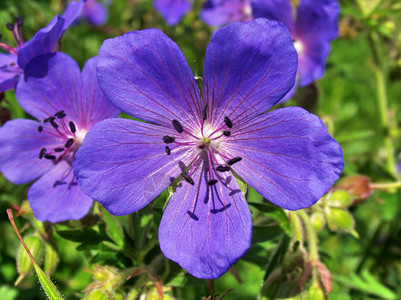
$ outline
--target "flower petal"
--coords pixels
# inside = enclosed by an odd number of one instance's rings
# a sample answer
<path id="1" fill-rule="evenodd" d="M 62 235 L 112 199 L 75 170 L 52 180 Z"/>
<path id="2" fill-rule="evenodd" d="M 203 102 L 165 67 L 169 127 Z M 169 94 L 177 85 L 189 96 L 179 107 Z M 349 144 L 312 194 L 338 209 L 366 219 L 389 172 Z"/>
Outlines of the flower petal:
<path id="1" fill-rule="evenodd" d="M 183 181 L 171 198 L 163 215 L 159 229 L 159 241 L 162 252 L 169 258 L 177 263 L 195 277 L 209 279 L 217 278 L 227 271 L 250 247 L 252 231 L 252 221 L 249 209 L 243 196 L 233 176 L 225 174 L 221 177 L 222 181 L 211 187 L 207 183 L 207 175 L 205 169 L 199 169 L 194 177 L 195 186 Z"/>
<path id="2" fill-rule="evenodd" d="M 245 23 L 234 23 L 221 29 L 216 32 L 207 48 L 204 69 L 204 89 L 205 97 L 211 110 L 210 114 L 212 122 L 221 122 L 224 116 L 229 116 L 233 123 L 242 123 L 269 109 L 287 94 L 294 84 L 297 66 L 297 55 L 288 31 L 282 23 L 263 19 L 258 19 Z"/>
<path id="3" fill-rule="evenodd" d="M 298 38 L 305 42 L 306 41 L 312 43 L 316 41 L 330 41 L 338 37 L 338 18 L 340 10 L 339 4 L 337 0 L 301 0 L 301 1 L 298 7 L 297 20 L 294 26 L 294 30 L 295 38 Z"/>
<path id="4" fill-rule="evenodd" d="M 0 129 L 0 170 L 8 180 L 16 184 L 21 184 L 29 182 L 41 176 L 55 166 L 52 161 L 44 159 L 39 159 L 40 150 L 44 147 L 48 149 L 57 147 L 66 143 L 56 137 L 49 135 L 44 132 L 39 133 L 38 130 L 39 123 L 35 121 L 22 119 L 17 119 L 6 122 Z"/>
<path id="5" fill-rule="evenodd" d="M 87 214 L 94 201 L 82 192 L 76 179 L 73 174 L 71 165 L 64 161 L 60 161 L 52 170 L 43 176 L 31 186 L 28 192 L 28 200 L 35 216 L 40 222 L 49 221 L 53 223 L 68 220 L 78 220 Z"/>
<path id="6" fill-rule="evenodd" d="M 294 27 L 293 12 L 291 4 L 289 0 L 268 0 L 270 1 L 262 0 L 252 0 L 252 6 L 253 16 L 256 18 L 265 18 L 280 21 L 284 23 L 292 34 Z"/>
<path id="7" fill-rule="evenodd" d="M 194 128 L 200 123 L 195 120 L 201 118 L 203 106 L 197 84 L 183 54 L 176 44 L 160 31 L 156 29 L 147 29 L 149 30 L 136 31 L 105 41 L 99 51 L 98 72 L 99 84 L 107 99 L 118 108 L 134 117 L 154 123 L 172 127 L 172 120 L 176 119 L 181 121 L 182 125 Z"/>
<path id="8" fill-rule="evenodd" d="M 17 55 L 13 54 L 8 54 L 0 53 L 0 93 L 9 90 L 14 89 L 15 86 L 22 71 L 17 64 Z"/>
<path id="9" fill-rule="evenodd" d="M 328 134 L 326 126 L 318 117 L 301 108 L 291 107 L 276 110 L 265 114 L 255 119 L 246 127 L 231 131 L 232 140 L 226 147 L 231 155 L 243 157 L 242 161 L 234 165 L 233 169 L 248 183 L 267 199 L 278 206 L 290 210 L 296 210 L 313 205 L 322 195 L 328 191 L 333 184 L 339 177 L 344 165 L 342 151 L 337 142 Z"/>
<path id="10" fill-rule="evenodd" d="M 86 20 L 89 24 L 97 26 L 103 25 L 107 20 L 108 16 L 108 11 L 105 5 L 96 1 L 86 1 L 84 8 L 82 12 L 82 15 Z"/>
<path id="11" fill-rule="evenodd" d="M 225 1 L 213 0 L 209 0 L 204 3 L 200 16 L 208 25 L 213 26 L 222 26 L 233 22 L 240 21 L 245 21 L 249 20 L 252 14 L 250 3 L 250 1 L 237 0 Z"/>
<path id="12" fill-rule="evenodd" d="M 63 18 L 57 15 L 49 22 L 47 26 L 41 29 L 36 33 L 32 39 L 26 42 L 22 48 L 18 50 L 18 65 L 24 70 L 29 61 L 39 55 L 48 53 L 54 51 L 61 36 L 63 31 L 63 27 L 65 22 Z"/>
<path id="13" fill-rule="evenodd" d="M 168 25 L 172 26 L 178 24 L 181 19 L 191 8 L 191 3 L 187 0 L 154 0 L 154 7 L 163 17 Z"/>
<path id="14" fill-rule="evenodd" d="M 62 17 L 64 19 L 64 23 L 62 33 L 63 34 L 68 27 L 79 17 L 84 7 L 85 0 L 80 0 L 78 1 L 71 1 L 68 5 L 63 14 Z"/>
<path id="15" fill-rule="evenodd" d="M 187 152 L 182 150 L 173 150 L 169 156 L 165 152 L 165 146 L 162 137 L 166 135 L 173 136 L 178 133 L 163 127 L 126 119 L 107 119 L 94 125 L 86 136 L 82 146 L 77 151 L 73 165 L 75 174 L 81 186 L 82 190 L 95 200 L 99 202 L 114 215 L 123 215 L 132 213 L 144 207 L 164 190 L 181 172 L 179 164 L 188 165 L 190 161 Z"/>
<path id="16" fill-rule="evenodd" d="M 59 52 L 52 54 L 47 54 L 34 58 L 27 66 L 25 73 L 25 80 L 20 80 L 17 86 L 16 95 L 18 102 L 24 110 L 36 118 L 42 120 L 61 110 L 65 110 L 69 118 L 75 121 L 80 120 L 85 113 L 82 110 L 80 103 L 82 103 L 82 81 L 79 67 L 73 59 L 64 53 Z"/>
<path id="17" fill-rule="evenodd" d="M 90 128 L 94 124 L 104 119 L 114 117 L 118 117 L 119 113 L 120 113 L 118 109 L 113 106 L 109 101 L 107 101 L 102 91 L 99 86 L 96 75 L 96 68 L 98 57 L 93 57 L 86 62 L 83 68 L 82 73 L 82 77 L 84 89 L 84 95 L 82 98 L 82 103 L 80 103 L 80 110 L 85 116 L 80 118 L 81 125 L 85 128 Z"/>

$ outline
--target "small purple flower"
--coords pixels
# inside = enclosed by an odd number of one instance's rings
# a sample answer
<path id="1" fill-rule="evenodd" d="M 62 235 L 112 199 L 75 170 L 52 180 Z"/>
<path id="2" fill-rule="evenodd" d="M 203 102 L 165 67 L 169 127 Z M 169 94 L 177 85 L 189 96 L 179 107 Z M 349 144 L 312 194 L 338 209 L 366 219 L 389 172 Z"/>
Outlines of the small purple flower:
<path id="1" fill-rule="evenodd" d="M 87 61 L 81 73 L 79 67 L 75 61 L 66 54 L 58 52 L 51 54 L 45 54 L 35 58 L 26 66 L 25 73 L 26 80 L 22 79 L 18 82 L 16 90 L 16 98 L 23 109 L 39 121 L 24 119 L 17 119 L 9 121 L 0 128 L 0 170 L 8 180 L 16 184 L 23 184 L 39 178 L 30 188 L 28 192 L 28 200 L 36 218 L 41 221 L 57 222 L 72 219 L 79 219 L 85 215 L 91 207 L 93 200 L 82 192 L 72 172 L 72 164 L 75 153 L 80 146 L 87 131 L 97 122 L 109 117 L 116 117 L 118 112 L 105 98 L 98 85 L 96 78 L 96 57 Z"/>
<path id="2" fill-rule="evenodd" d="M 108 16 L 108 12 L 107 7 L 105 4 L 95 0 L 85 0 L 85 4 L 84 4 L 80 18 L 82 18 L 86 20 L 90 25 L 99 26 L 103 25 L 107 20 Z"/>
<path id="3" fill-rule="evenodd" d="M 166 21 L 167 24 L 171 26 L 178 24 L 183 16 L 191 9 L 192 4 L 191 0 L 154 0 L 153 4 L 155 9 L 159 12 Z"/>
<path id="4" fill-rule="evenodd" d="M 297 78 L 298 76 L 298 85 L 302 87 L 310 84 L 323 76 L 325 69 L 326 61 L 330 51 L 330 41 L 338 37 L 338 17 L 340 8 L 337 0 L 301 0 L 297 9 L 297 19 L 293 20 L 293 10 L 289 0 L 252 0 L 252 7 L 254 18 L 265 18 L 282 21 L 287 26 L 289 30 L 299 57 Z M 290 98 L 295 91 L 295 85 L 291 92 L 284 99 Z"/>
<path id="5" fill-rule="evenodd" d="M 56 15 L 45 28 L 40 29 L 31 40 L 24 42 L 21 27 L 22 29 L 23 19 L 17 18 L 14 24 L 8 23 L 7 27 L 12 33 L 15 40 L 16 47 L 14 48 L 8 44 L 1 40 L 2 36 L 0 35 L 0 49 L 5 50 L 9 54 L 0 53 L 0 93 L 14 88 L 18 80 L 23 73 L 28 62 L 32 59 L 42 54 L 53 52 L 56 50 L 58 41 L 61 38 L 65 31 L 78 16 L 81 12 L 83 7 L 83 1 L 73 1 L 68 6 L 62 16 Z"/>
<path id="6" fill-rule="evenodd" d="M 164 212 L 159 229 L 159 240 L 161 249 L 167 257 L 177 262 L 191 274 L 200 278 L 218 278 L 246 252 L 251 243 L 252 223 L 250 211 L 235 178 L 237 174 L 270 201 L 286 209 L 295 210 L 313 205 L 331 186 L 338 178 L 343 166 L 342 151 L 337 142 L 329 135 L 325 126 L 319 118 L 298 107 L 284 108 L 265 113 L 287 93 L 294 84 L 297 67 L 297 55 L 287 29 L 281 22 L 260 19 L 244 23 L 234 23 L 217 31 L 207 48 L 203 73 L 203 97 L 183 54 L 175 43 L 157 29 L 134 31 L 104 42 L 99 52 L 98 73 L 99 84 L 109 101 L 123 111 L 146 122 L 123 119 L 109 119 L 96 124 L 89 132 L 74 161 L 74 171 L 83 191 L 99 202 L 115 215 L 131 214 L 148 204 L 173 182 L 178 185 Z"/>
<path id="7" fill-rule="evenodd" d="M 214 26 L 222 26 L 233 22 L 242 21 L 248 21 L 252 19 L 252 15 L 251 0 L 209 0 L 204 3 L 200 16 L 207 25 Z"/>

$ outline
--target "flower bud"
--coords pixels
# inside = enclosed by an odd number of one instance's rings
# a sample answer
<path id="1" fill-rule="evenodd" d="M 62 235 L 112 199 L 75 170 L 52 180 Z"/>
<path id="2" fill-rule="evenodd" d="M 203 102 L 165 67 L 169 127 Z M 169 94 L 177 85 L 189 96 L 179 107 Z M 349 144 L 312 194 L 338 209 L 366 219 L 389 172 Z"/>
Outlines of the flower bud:
<path id="1" fill-rule="evenodd" d="M 44 270 L 46 274 L 50 275 L 53 273 L 57 266 L 59 262 L 59 257 L 57 252 L 54 246 L 48 243 L 46 243 L 45 249 L 44 266 Z"/>
<path id="2" fill-rule="evenodd" d="M 95 290 L 88 293 L 83 299 L 86 300 L 106 300 L 108 299 L 107 295 L 103 292 L 99 290 Z"/>
<path id="3" fill-rule="evenodd" d="M 17 252 L 17 270 L 20 275 L 14 285 L 18 285 L 21 280 L 33 270 L 33 265 L 28 255 L 22 245 L 21 243 Z M 39 264 L 43 257 L 44 252 L 44 248 L 42 240 L 38 237 L 32 235 L 25 238 L 24 241 L 31 253 L 35 259 L 35 261 Z"/>
<path id="4" fill-rule="evenodd" d="M 338 190 L 334 192 L 333 192 L 330 198 L 330 206 L 337 207 L 348 207 L 352 202 L 351 196 L 350 195 L 347 191 L 343 190 Z"/>
<path id="5" fill-rule="evenodd" d="M 324 292 L 320 287 L 319 285 L 312 285 L 308 290 L 308 295 L 307 299 L 310 300 L 325 300 L 326 298 Z"/>
<path id="6" fill-rule="evenodd" d="M 358 237 L 358 233 L 355 231 L 354 227 L 355 223 L 353 217 L 347 210 L 340 208 L 329 208 L 329 214 L 327 215 L 327 219 L 329 226 L 331 230 L 336 231 L 348 232 L 355 236 L 356 237 Z"/>
<path id="7" fill-rule="evenodd" d="M 322 230 L 325 226 L 326 224 L 326 220 L 324 214 L 321 212 L 315 212 L 310 216 L 312 225 L 314 228 L 316 232 L 318 232 Z"/>
<path id="8" fill-rule="evenodd" d="M 365 200 L 371 195 L 372 191 L 371 187 L 370 186 L 370 180 L 368 177 L 360 175 L 350 175 L 352 176 L 348 176 L 341 180 L 337 186 L 337 188 L 346 190 L 354 199 L 354 204 L 361 203 Z"/>

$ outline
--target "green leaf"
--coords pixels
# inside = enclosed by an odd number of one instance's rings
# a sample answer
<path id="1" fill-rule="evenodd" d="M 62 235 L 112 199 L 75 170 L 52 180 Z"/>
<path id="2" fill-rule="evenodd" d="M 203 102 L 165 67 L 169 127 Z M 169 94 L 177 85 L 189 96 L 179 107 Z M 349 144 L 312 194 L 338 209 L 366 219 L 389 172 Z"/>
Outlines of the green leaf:
<path id="1" fill-rule="evenodd" d="M 260 211 L 264 213 L 266 215 L 278 222 L 278 223 L 285 233 L 290 236 L 291 234 L 291 225 L 289 220 L 283 209 L 270 203 L 264 202 L 265 203 L 248 202 L 248 204 L 256 208 Z"/>
<path id="2" fill-rule="evenodd" d="M 34 267 L 41 285 L 48 298 L 51 300 L 56 299 L 54 300 L 64 299 L 53 283 L 50 279 L 40 267 L 35 263 L 34 262 Z"/>
<path id="3" fill-rule="evenodd" d="M 263 280 L 266 281 L 266 280 L 270 275 L 273 271 L 277 265 L 281 264 L 288 249 L 290 243 L 290 239 L 288 235 L 284 235 L 282 240 L 279 246 L 270 261 L 265 273 Z"/>
<path id="4" fill-rule="evenodd" d="M 358 290 L 365 293 L 374 295 L 379 297 L 382 299 L 386 299 L 390 300 L 394 299 L 398 299 L 397 295 L 392 291 L 388 288 L 382 284 L 367 270 L 363 270 L 361 276 L 356 274 L 352 274 L 349 276 L 341 276 L 333 274 L 333 279 L 338 282 L 350 288 Z"/>
<path id="5" fill-rule="evenodd" d="M 276 238 L 282 234 L 283 234 L 283 229 L 279 226 L 273 225 L 269 225 L 271 226 L 253 226 L 252 237 L 252 244 L 254 244 L 264 242 Z"/>
<path id="6" fill-rule="evenodd" d="M 104 207 L 100 207 L 100 210 L 104 220 L 106 224 L 106 233 L 109 238 L 114 242 L 117 247 L 115 247 L 115 249 L 122 250 L 124 247 L 124 235 L 123 230 L 121 226 L 115 219 Z"/>
<path id="7" fill-rule="evenodd" d="M 101 233 L 98 232 L 93 229 L 86 227 L 81 228 L 83 229 L 75 230 L 60 230 L 56 231 L 60 236 L 68 240 L 74 241 L 75 242 L 79 242 L 91 245 L 98 244 L 103 241 L 107 239 L 107 236 L 105 236 Z"/>

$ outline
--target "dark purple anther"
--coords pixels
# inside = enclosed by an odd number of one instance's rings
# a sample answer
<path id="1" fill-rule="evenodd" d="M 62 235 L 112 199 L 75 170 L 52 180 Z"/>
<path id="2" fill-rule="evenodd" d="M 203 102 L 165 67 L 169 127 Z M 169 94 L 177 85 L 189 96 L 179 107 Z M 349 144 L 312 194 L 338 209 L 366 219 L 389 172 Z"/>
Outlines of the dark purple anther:
<path id="1" fill-rule="evenodd" d="M 230 171 L 230 167 L 225 165 L 221 165 L 223 166 L 217 166 L 216 169 L 218 172 L 223 172 Z"/>
<path id="2" fill-rule="evenodd" d="M 162 138 L 165 144 L 166 143 L 172 143 L 176 140 L 175 139 L 174 137 L 167 136 L 167 135 Z"/>
<path id="3" fill-rule="evenodd" d="M 230 131 L 223 131 L 223 134 L 228 137 L 232 134 L 231 133 Z"/>
<path id="4" fill-rule="evenodd" d="M 39 126 L 38 128 L 38 132 L 42 132 L 43 130 L 43 126 Z"/>
<path id="5" fill-rule="evenodd" d="M 202 112 L 202 116 L 203 120 L 206 120 L 207 118 L 207 112 L 208 104 L 205 104 Z"/>
<path id="6" fill-rule="evenodd" d="M 44 123 L 49 122 L 51 122 L 49 121 L 56 119 L 52 116 L 49 117 L 43 120 Z"/>
<path id="7" fill-rule="evenodd" d="M 70 130 L 73 134 L 74 133 L 76 132 L 76 128 L 74 123 L 71 121 L 69 123 Z"/>
<path id="8" fill-rule="evenodd" d="M 49 121 L 51 125 L 55 128 L 56 128 L 60 127 L 58 125 L 54 120 L 55 119 L 50 119 L 50 121 Z"/>
<path id="9" fill-rule="evenodd" d="M 167 145 L 165 148 L 165 153 L 166 151 L 167 155 L 170 155 L 171 154 L 171 150 Z"/>
<path id="10" fill-rule="evenodd" d="M 200 219 L 192 212 L 190 211 L 187 211 L 188 215 L 193 219 L 197 221 Z"/>
<path id="11" fill-rule="evenodd" d="M 232 165 L 242 160 L 242 157 L 235 157 L 233 158 L 226 163 L 231 166 Z"/>
<path id="12" fill-rule="evenodd" d="M 53 115 L 56 117 L 59 117 L 57 116 L 62 115 L 66 112 L 63 110 L 61 110 L 57 112 Z"/>
<path id="13" fill-rule="evenodd" d="M 40 151 L 39 155 L 39 159 L 42 159 L 46 152 L 46 148 L 42 148 Z"/>
<path id="14" fill-rule="evenodd" d="M 177 120 L 173 120 L 172 123 L 174 127 L 178 133 L 182 133 L 183 131 L 183 127 L 179 121 Z"/>
<path id="15" fill-rule="evenodd" d="M 213 179 L 208 181 L 208 185 L 211 186 L 215 185 L 218 181 L 219 180 Z"/>
<path id="16" fill-rule="evenodd" d="M 44 154 L 44 158 L 47 159 L 52 160 L 56 159 L 56 156 L 49 154 Z"/>
<path id="17" fill-rule="evenodd" d="M 11 31 L 13 30 L 13 27 L 11 23 L 7 23 L 6 26 L 7 29 Z"/>
<path id="18" fill-rule="evenodd" d="M 182 175 L 185 180 L 192 185 L 194 185 L 194 182 L 192 178 L 188 175 L 184 173 Z"/>
<path id="19" fill-rule="evenodd" d="M 232 124 L 233 125 L 230 119 L 226 116 L 225 118 L 224 116 L 224 121 L 227 126 L 227 127 L 232 128 Z"/>
<path id="20" fill-rule="evenodd" d="M 63 152 L 65 149 L 66 148 L 55 148 L 55 152 Z"/>
<path id="21" fill-rule="evenodd" d="M 23 18 L 17 17 L 15 18 L 17 19 L 15 19 L 18 26 L 18 27 L 22 27 L 23 23 Z"/>
<path id="22" fill-rule="evenodd" d="M 70 138 L 70 140 L 69 138 L 65 144 L 65 148 L 69 148 L 74 143 L 74 139 L 72 138 Z"/>

